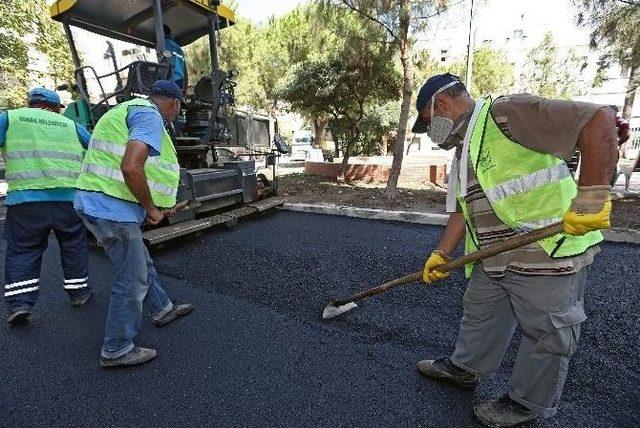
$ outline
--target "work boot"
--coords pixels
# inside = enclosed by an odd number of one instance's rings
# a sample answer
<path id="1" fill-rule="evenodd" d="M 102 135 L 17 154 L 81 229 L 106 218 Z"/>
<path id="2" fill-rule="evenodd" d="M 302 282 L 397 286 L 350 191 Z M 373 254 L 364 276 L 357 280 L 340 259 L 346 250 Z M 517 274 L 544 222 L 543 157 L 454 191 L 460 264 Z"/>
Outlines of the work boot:
<path id="1" fill-rule="evenodd" d="M 19 308 L 12 311 L 7 318 L 7 322 L 14 325 L 22 323 L 26 321 L 30 315 L 30 308 Z"/>
<path id="2" fill-rule="evenodd" d="M 171 322 L 179 318 L 188 314 L 193 311 L 194 307 L 191 303 L 186 303 L 184 304 L 174 304 L 173 309 L 162 317 L 158 319 L 154 320 L 157 327 L 161 327 L 166 325 Z"/>
<path id="3" fill-rule="evenodd" d="M 129 367 L 143 364 L 153 359 L 157 356 L 156 350 L 152 349 L 135 346 L 131 351 L 117 358 L 106 358 L 101 356 L 100 361 L 100 365 L 105 368 Z"/>
<path id="4" fill-rule="evenodd" d="M 87 303 L 87 302 L 90 298 L 92 293 L 88 291 L 88 293 L 78 296 L 76 296 L 70 297 L 70 302 L 72 305 L 77 307 L 82 306 Z"/>
<path id="5" fill-rule="evenodd" d="M 513 400 L 505 393 L 503 396 L 498 399 L 489 401 L 475 406 L 473 410 L 475 416 L 479 422 L 485 426 L 495 428 L 503 428 L 520 427 L 533 421 L 538 417 L 537 413 L 530 409 Z"/>
<path id="6" fill-rule="evenodd" d="M 478 377 L 471 373 L 454 365 L 449 358 L 442 358 L 444 359 L 430 360 L 423 360 L 418 362 L 417 367 L 420 373 L 425 377 L 435 379 L 454 384 L 454 385 L 469 389 L 472 389 L 476 387 L 478 383 Z"/>

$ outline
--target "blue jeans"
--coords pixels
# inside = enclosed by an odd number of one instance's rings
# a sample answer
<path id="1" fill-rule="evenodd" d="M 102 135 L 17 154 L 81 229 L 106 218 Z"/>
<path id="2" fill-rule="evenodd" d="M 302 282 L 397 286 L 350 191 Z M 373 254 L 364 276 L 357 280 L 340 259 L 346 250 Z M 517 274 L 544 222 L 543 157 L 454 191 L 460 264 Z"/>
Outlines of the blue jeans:
<path id="1" fill-rule="evenodd" d="M 143 241 L 140 225 L 134 222 L 118 222 L 102 219 L 87 215 L 79 211 L 78 213 L 88 229 L 97 239 L 116 269 L 116 276 L 112 286 L 102 354 L 106 358 L 117 358 L 129 352 L 134 346 L 133 341 L 141 326 L 143 301 L 156 321 L 173 310 L 173 305 L 161 285 L 152 260 Z"/>

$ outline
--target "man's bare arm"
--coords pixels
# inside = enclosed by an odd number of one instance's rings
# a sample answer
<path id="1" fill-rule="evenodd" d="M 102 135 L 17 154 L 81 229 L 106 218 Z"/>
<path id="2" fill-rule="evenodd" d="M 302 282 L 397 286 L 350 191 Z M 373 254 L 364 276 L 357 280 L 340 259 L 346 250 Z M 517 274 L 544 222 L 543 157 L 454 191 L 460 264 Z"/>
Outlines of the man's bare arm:
<path id="1" fill-rule="evenodd" d="M 453 253 L 465 234 L 466 228 L 465 221 L 462 213 L 452 213 L 449 218 L 445 229 L 441 237 L 437 250 L 441 251 L 444 255 L 449 255 Z"/>
<path id="2" fill-rule="evenodd" d="M 578 145 L 581 155 L 581 164 L 579 178 L 579 185 L 582 186 L 609 185 L 615 170 L 618 154 L 617 150 L 618 142 L 615 114 L 612 109 L 606 107 L 600 109 L 591 119 L 582 130 L 579 136 Z"/>

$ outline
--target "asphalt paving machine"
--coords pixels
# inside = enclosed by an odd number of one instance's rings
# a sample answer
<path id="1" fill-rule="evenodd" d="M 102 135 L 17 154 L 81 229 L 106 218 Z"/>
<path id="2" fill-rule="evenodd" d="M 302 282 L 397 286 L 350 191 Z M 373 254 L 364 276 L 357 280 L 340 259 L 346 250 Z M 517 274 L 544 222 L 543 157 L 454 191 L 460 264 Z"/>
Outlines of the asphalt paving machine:
<path id="1" fill-rule="evenodd" d="M 155 80 L 171 78 L 171 53 L 165 46 L 164 24 L 171 28 L 173 39 L 183 48 L 203 36 L 208 36 L 211 70 L 198 80 L 183 102 L 181 114 L 183 120 L 171 131 L 181 167 L 177 202 L 187 202 L 187 208 L 168 218 L 168 223 L 143 232 L 147 244 L 155 245 L 221 224 L 232 225 L 241 217 L 273 208 L 281 204 L 282 200 L 275 197 L 277 190 L 276 166 L 278 156 L 288 150 L 281 139 L 277 138 L 277 123 L 274 140 L 270 138 L 268 118 L 246 113 L 230 114 L 234 109 L 234 89 L 238 75 L 237 70 L 221 71 L 218 61 L 217 41 L 219 31 L 235 24 L 234 12 L 216 0 L 57 0 L 50 8 L 51 17 L 63 24 L 75 67 L 75 84 L 69 89 L 76 99 L 67 106 L 64 115 L 92 129 L 103 114 L 116 104 L 137 97 L 147 97 Z M 113 39 L 155 50 L 157 61 L 139 59 L 119 68 L 113 46 L 109 41 L 106 58 L 111 57 L 114 71 L 99 75 L 94 66 L 82 63 L 72 32 L 72 26 Z M 256 162 L 270 168 L 271 180 L 264 174 L 257 174 Z M 105 91 L 106 81 L 117 82 L 113 91 Z"/>

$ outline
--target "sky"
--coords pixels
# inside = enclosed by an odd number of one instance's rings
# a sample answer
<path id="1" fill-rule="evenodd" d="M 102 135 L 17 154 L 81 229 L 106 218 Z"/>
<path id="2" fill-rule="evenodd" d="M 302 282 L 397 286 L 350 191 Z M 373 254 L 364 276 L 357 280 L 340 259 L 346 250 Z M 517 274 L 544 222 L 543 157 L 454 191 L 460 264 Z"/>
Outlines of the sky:
<path id="1" fill-rule="evenodd" d="M 236 0 L 237 6 L 236 14 L 248 18 L 256 23 L 265 22 L 272 16 L 278 17 L 285 14 L 290 10 L 296 7 L 298 5 L 306 2 L 302 0 L 278 0 L 274 1 L 260 0 Z"/>
<path id="2" fill-rule="evenodd" d="M 576 11 L 571 0 L 486 0 L 480 2 L 476 0 L 476 21 L 478 26 L 476 41 L 503 37 L 503 33 L 508 27 L 512 28 L 517 21 L 524 19 L 523 27 L 530 29 L 529 33 L 536 33 L 533 39 L 538 39 L 546 31 L 552 30 L 560 45 L 570 45 L 583 44 L 587 41 L 586 31 L 575 26 Z M 432 43 L 436 40 L 441 43 L 446 40 L 451 40 L 455 45 L 467 46 L 469 0 L 454 1 L 450 0 L 451 12 L 433 20 L 426 34 L 418 36 L 423 42 Z M 237 7 L 236 14 L 243 18 L 247 18 L 257 23 L 265 22 L 272 16 L 277 17 L 283 15 L 300 4 L 306 3 L 306 0 L 278 0 L 274 1 L 256 0 L 235 0 Z"/>

